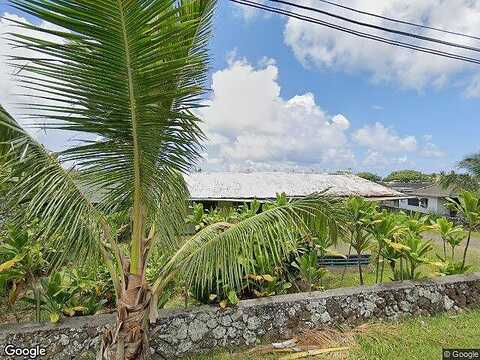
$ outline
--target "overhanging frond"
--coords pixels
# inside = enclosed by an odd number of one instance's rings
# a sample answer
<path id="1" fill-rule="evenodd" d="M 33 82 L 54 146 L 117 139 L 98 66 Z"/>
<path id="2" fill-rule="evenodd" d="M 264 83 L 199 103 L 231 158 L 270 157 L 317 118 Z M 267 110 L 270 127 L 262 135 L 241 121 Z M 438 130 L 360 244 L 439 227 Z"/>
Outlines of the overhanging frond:
<path id="1" fill-rule="evenodd" d="M 222 290 L 217 287 L 226 285 L 234 289 L 240 289 L 244 281 L 244 276 L 249 273 L 254 272 L 255 254 L 259 255 L 271 262 L 278 264 L 289 254 L 294 251 L 301 235 L 306 232 L 306 219 L 319 215 L 326 216 L 333 221 L 338 214 L 338 209 L 331 198 L 315 195 L 306 198 L 290 202 L 285 205 L 272 208 L 236 224 L 218 223 L 208 226 L 192 237 L 179 249 L 165 269 L 164 276 L 173 271 L 180 271 L 197 289 Z"/>
<path id="2" fill-rule="evenodd" d="M 97 212 L 90 202 L 80 190 L 71 173 L 62 167 L 55 154 L 47 152 L 45 148 L 37 142 L 0 106 L 0 166 L 8 167 L 11 171 L 8 178 L 14 182 L 7 190 L 7 200 L 10 207 L 18 206 L 21 210 L 21 216 L 17 219 L 23 223 L 37 219 L 45 226 L 44 235 L 45 240 L 52 241 L 57 251 L 56 263 L 61 263 L 67 259 L 80 260 L 90 258 L 99 251 L 100 234 L 102 230 L 98 224 L 102 223 L 101 214 Z"/>

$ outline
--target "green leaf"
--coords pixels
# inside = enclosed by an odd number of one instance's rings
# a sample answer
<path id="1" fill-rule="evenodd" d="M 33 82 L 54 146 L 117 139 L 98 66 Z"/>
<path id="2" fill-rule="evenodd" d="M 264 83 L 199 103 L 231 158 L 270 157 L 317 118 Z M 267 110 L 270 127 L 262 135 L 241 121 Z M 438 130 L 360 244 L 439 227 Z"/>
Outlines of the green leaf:
<path id="1" fill-rule="evenodd" d="M 238 303 L 238 298 L 236 292 L 234 290 L 230 290 L 227 294 L 227 297 L 230 303 L 230 304 L 235 305 Z"/>

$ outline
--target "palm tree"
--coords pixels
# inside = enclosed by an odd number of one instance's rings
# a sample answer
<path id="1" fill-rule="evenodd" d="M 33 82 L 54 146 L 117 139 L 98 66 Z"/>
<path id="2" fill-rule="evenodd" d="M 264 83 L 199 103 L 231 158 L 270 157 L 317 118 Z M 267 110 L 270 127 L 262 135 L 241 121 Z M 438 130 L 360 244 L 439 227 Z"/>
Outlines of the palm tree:
<path id="1" fill-rule="evenodd" d="M 440 184 L 445 188 L 452 187 L 465 190 L 472 191 L 478 191 L 480 187 L 480 152 L 467 156 L 457 164 L 458 168 L 466 171 L 466 173 L 457 173 L 453 171 L 447 174 L 442 173 L 440 177 Z"/>
<path id="2" fill-rule="evenodd" d="M 458 197 L 458 201 L 455 201 L 455 199 L 449 199 L 451 207 L 455 209 L 463 218 L 466 222 L 468 226 L 468 230 L 467 241 L 464 250 L 462 261 L 462 269 L 466 268 L 465 267 L 466 259 L 471 238 L 472 232 L 476 228 L 480 225 L 480 196 L 475 193 L 467 191 L 462 191 Z"/>
<path id="3" fill-rule="evenodd" d="M 253 251 L 260 251 L 278 262 L 295 247 L 299 231 L 303 231 L 304 219 L 323 211 L 328 217 L 333 214 L 326 199 L 315 195 L 270 209 L 236 224 L 219 223 L 208 226 L 187 240 L 179 236 L 185 224 L 188 192 L 181 173 L 189 171 L 197 160 L 203 135 L 194 112 L 202 103 L 208 67 L 208 43 L 215 0 L 112 0 L 92 1 L 10 0 L 13 6 L 57 26 L 63 30 L 50 30 L 26 23 L 16 23 L 36 34 L 47 33 L 59 40 L 43 40 L 36 36 L 10 35 L 11 43 L 38 52 L 34 58 L 15 57 L 11 61 L 18 66 L 19 81 L 34 93 L 24 107 L 33 119 L 41 118 L 45 128 L 75 131 L 97 141 L 86 140 L 63 151 L 53 153 L 36 141 L 0 106 L 0 166 L 11 169 L 10 179 L 15 179 L 15 186 L 9 187 L 7 197 L 12 206 L 20 205 L 23 211 L 14 220 L 24 223 L 37 218 L 45 228 L 43 239 L 56 248 L 55 266 L 75 262 L 81 264 L 100 257 L 108 267 L 114 283 L 117 302 L 116 323 L 103 335 L 98 359 L 147 359 L 150 355 L 148 343 L 148 322 L 156 319 L 158 301 L 164 290 L 177 276 L 212 288 L 218 275 L 233 288 L 241 288 L 244 275 L 252 269 Z M 152 287 L 145 281 L 145 269 L 152 251 L 156 246 L 169 258 Z M 127 214 L 124 222 L 112 221 L 113 214 Z M 127 247 L 120 246 L 117 238 L 127 236 Z M 73 164 L 75 171 L 67 170 Z"/>

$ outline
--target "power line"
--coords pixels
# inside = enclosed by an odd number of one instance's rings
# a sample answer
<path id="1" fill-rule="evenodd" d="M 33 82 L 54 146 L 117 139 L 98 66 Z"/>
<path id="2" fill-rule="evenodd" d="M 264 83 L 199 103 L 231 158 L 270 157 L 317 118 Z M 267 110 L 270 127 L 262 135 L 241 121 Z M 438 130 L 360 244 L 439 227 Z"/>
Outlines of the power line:
<path id="1" fill-rule="evenodd" d="M 286 5 L 318 13 L 344 21 L 357 25 L 395 34 L 414 38 L 425 41 L 433 42 L 448 46 L 455 47 L 467 50 L 473 51 L 480 52 L 480 48 L 475 47 L 456 43 L 443 40 L 422 35 L 415 34 L 408 32 L 385 27 L 356 20 L 352 19 L 323 10 L 313 7 L 294 3 L 289 1 L 283 0 L 269 0 L 269 1 Z"/>
<path id="2" fill-rule="evenodd" d="M 315 0 L 317 1 L 334 6 L 361 14 L 370 16 L 397 23 L 398 23 L 415 27 L 432 30 L 444 33 L 473 39 L 480 40 L 480 37 L 458 32 L 442 29 L 435 27 L 425 25 L 411 22 L 397 19 L 365 11 L 350 7 L 330 1 L 326 0 Z"/>
<path id="3" fill-rule="evenodd" d="M 354 35 L 358 37 L 365 38 L 392 45 L 417 51 L 462 61 L 476 64 L 480 64 L 480 59 L 473 58 L 436 49 L 421 46 L 379 36 L 351 29 L 315 18 L 290 11 L 262 4 L 247 0 L 229 0 L 235 3 L 263 10 L 269 12 L 283 15 L 300 20 L 320 25 L 347 33 Z"/>

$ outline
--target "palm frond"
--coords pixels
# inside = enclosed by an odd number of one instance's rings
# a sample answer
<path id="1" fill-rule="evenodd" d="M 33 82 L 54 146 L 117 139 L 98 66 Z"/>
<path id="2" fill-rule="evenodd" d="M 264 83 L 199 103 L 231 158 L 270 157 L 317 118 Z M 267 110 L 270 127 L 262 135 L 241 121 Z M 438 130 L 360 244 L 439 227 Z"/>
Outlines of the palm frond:
<path id="1" fill-rule="evenodd" d="M 39 219 L 44 227 L 43 235 L 46 241 L 52 241 L 57 251 L 57 257 L 54 262 L 61 263 L 68 258 L 79 260 L 90 258 L 98 253 L 101 230 L 99 226 L 102 222 L 101 216 L 84 194 L 80 190 L 71 173 L 58 162 L 56 154 L 47 152 L 43 146 L 37 142 L 0 106 L 0 166 L 7 167 L 12 170 L 8 175 L 9 180 L 14 182 L 8 187 L 6 197 L 9 207 L 19 207 L 21 215 L 15 219 L 22 223 Z"/>
<path id="2" fill-rule="evenodd" d="M 184 198 L 184 187 L 178 185 L 176 172 L 187 172 L 197 160 L 203 134 L 198 125 L 200 121 L 193 112 L 200 104 L 204 94 L 208 65 L 207 40 L 208 42 L 215 0 L 108 0 L 98 1 L 82 0 L 74 1 L 52 0 L 11 0 L 12 6 L 57 26 L 62 30 L 50 30 L 26 23 L 16 23 L 19 27 L 27 28 L 34 33 L 49 33 L 59 40 L 43 40 L 39 37 L 10 34 L 9 39 L 15 45 L 37 51 L 36 58 L 12 57 L 11 62 L 21 67 L 19 77 L 21 84 L 35 94 L 24 106 L 33 120 L 41 120 L 44 127 L 78 132 L 97 137 L 96 141 L 85 141 L 58 154 L 58 161 L 74 163 L 81 174 L 86 187 L 99 193 L 98 206 L 104 212 L 132 210 L 132 269 L 139 272 L 141 254 L 148 249 L 143 244 L 150 223 L 166 200 L 178 210 L 180 202 L 173 202 L 173 197 Z M 182 212 L 172 212 L 168 214 L 170 221 L 176 213 L 178 224 Z M 165 239 L 170 230 L 161 235 Z M 174 191 L 175 196 L 168 195 Z"/>
<path id="3" fill-rule="evenodd" d="M 219 287 L 227 286 L 233 289 L 240 289 L 244 281 L 244 275 L 255 272 L 255 257 L 260 256 L 272 263 L 278 264 L 290 254 L 295 251 L 300 237 L 306 230 L 306 218 L 318 215 L 326 216 L 331 219 L 335 219 L 337 207 L 333 204 L 331 198 L 315 195 L 306 198 L 293 201 L 281 206 L 275 207 L 235 224 L 221 223 L 216 223 L 206 227 L 188 240 L 177 252 L 165 269 L 165 275 L 171 271 L 181 271 L 196 289 L 216 291 L 223 290 Z"/>

